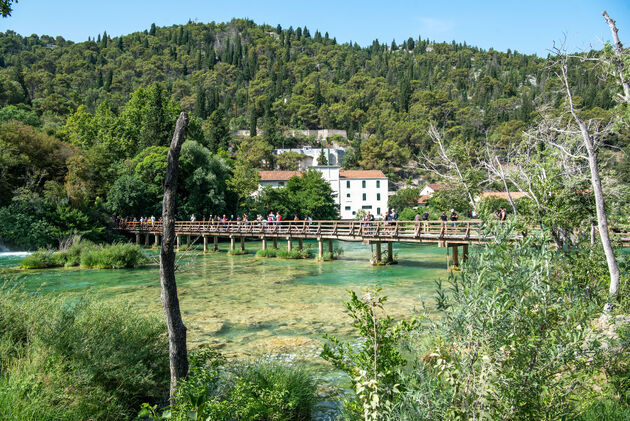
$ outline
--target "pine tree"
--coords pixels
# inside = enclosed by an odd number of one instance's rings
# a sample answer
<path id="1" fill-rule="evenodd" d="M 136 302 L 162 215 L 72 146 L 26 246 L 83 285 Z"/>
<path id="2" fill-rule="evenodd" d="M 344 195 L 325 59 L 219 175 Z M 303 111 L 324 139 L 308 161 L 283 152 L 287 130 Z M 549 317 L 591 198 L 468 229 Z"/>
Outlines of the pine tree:
<path id="1" fill-rule="evenodd" d="M 257 135 L 257 127 L 256 129 L 257 121 L 257 116 L 256 111 L 252 108 L 250 112 L 250 136 L 253 137 Z"/>
<path id="2" fill-rule="evenodd" d="M 149 31 L 149 35 L 154 36 L 156 35 L 156 27 L 155 23 L 152 23 Z"/>
<path id="3" fill-rule="evenodd" d="M 199 88 L 197 91 L 194 107 L 193 111 L 196 116 L 202 119 L 207 119 L 207 107 L 206 109 L 207 101 L 205 92 L 203 89 Z"/>

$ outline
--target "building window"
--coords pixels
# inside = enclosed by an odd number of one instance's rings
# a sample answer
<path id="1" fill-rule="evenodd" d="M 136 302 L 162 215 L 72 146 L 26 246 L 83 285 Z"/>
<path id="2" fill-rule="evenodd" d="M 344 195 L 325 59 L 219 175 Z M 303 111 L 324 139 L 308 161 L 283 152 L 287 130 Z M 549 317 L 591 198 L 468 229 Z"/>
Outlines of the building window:
<path id="1" fill-rule="evenodd" d="M 370 205 L 366 205 L 361 207 L 363 208 L 361 209 L 368 210 L 372 210 L 372 206 Z"/>
<path id="2" fill-rule="evenodd" d="M 350 188 L 350 182 L 348 179 L 346 182 L 346 187 L 349 188 Z"/>
<path id="3" fill-rule="evenodd" d="M 377 201 L 380 201 L 381 200 L 381 196 L 380 193 L 377 193 Z"/>
<path id="4" fill-rule="evenodd" d="M 362 188 L 366 188 L 366 182 L 364 179 L 362 182 Z"/>
<path id="5" fill-rule="evenodd" d="M 377 213 L 376 211 L 377 215 L 379 215 L 381 214 L 381 208 L 379 207 L 377 207 Z"/>
<path id="6" fill-rule="evenodd" d="M 356 215 L 356 211 L 354 211 L 353 210 L 352 215 Z"/>
<path id="7" fill-rule="evenodd" d="M 346 206 L 345 209 L 347 211 L 351 210 L 351 207 L 350 206 Z"/>
<path id="8" fill-rule="evenodd" d="M 379 188 L 380 188 L 380 180 L 377 180 L 376 183 L 376 187 Z"/>
<path id="9" fill-rule="evenodd" d="M 284 186 L 285 183 L 283 182 L 279 182 L 278 185 L 280 186 Z"/>
<path id="10" fill-rule="evenodd" d="M 363 196 L 363 201 L 366 201 L 366 193 L 363 193 L 362 198 Z"/>
<path id="11" fill-rule="evenodd" d="M 351 197 L 351 194 L 349 193 L 347 193 L 346 197 L 349 198 Z"/>

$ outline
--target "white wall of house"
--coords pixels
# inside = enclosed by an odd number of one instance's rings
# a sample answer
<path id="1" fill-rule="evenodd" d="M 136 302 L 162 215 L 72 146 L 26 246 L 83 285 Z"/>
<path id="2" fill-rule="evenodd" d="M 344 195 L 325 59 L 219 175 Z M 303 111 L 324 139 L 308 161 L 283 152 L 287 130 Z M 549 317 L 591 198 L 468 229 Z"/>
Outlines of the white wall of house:
<path id="1" fill-rule="evenodd" d="M 340 213 L 341 219 L 354 219 L 361 209 L 368 211 L 376 217 L 383 217 L 387 211 L 388 189 L 388 178 L 382 178 L 376 179 L 372 178 L 340 178 Z"/>
<path id="2" fill-rule="evenodd" d="M 354 219 L 361 209 L 368 211 L 376 217 L 383 217 L 387 211 L 388 193 L 388 178 L 352 177 L 344 176 L 339 167 L 316 166 L 311 168 L 322 173 L 323 178 L 330 183 L 334 196 L 335 202 L 338 206 L 341 219 Z M 275 188 L 284 187 L 288 179 L 276 180 L 261 180 L 259 190 L 268 186 Z M 356 174 L 362 171 L 355 171 Z"/>
<path id="3" fill-rule="evenodd" d="M 433 188 L 431 188 L 427 183 L 422 189 L 419 194 L 420 196 L 424 196 L 424 195 L 428 196 L 432 196 L 435 191 Z"/>

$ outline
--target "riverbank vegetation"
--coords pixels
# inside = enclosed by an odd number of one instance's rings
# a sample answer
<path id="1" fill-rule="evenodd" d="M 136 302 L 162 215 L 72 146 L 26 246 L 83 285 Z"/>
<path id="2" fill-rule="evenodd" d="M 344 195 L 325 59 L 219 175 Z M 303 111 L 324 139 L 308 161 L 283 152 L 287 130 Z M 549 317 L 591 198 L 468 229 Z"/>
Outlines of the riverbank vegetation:
<path id="1" fill-rule="evenodd" d="M 41 249 L 24 257 L 20 263 L 20 267 L 24 269 L 38 269 L 58 267 L 65 267 L 80 266 L 85 268 L 110 269 L 133 268 L 141 264 L 145 263 L 147 259 L 140 246 L 129 243 L 119 243 L 108 245 L 97 245 L 87 240 L 83 240 L 79 237 L 74 237 L 73 243 L 67 248 L 57 251 L 45 249 Z"/>
<path id="2" fill-rule="evenodd" d="M 417 329 L 410 328 L 411 324 L 394 325 L 384 311 L 384 298 L 373 291 L 360 298 L 353 293 L 347 305 L 359 334 L 363 337 L 362 345 L 343 343 L 332 337 L 321 355 L 351 375 L 357 397 L 346 402 L 347 419 L 392 419 L 415 420 L 458 419 L 625 419 L 630 413 L 630 397 L 627 387 L 630 381 L 630 302 L 628 298 L 629 265 L 627 258 L 621 260 L 624 289 L 623 298 L 612 314 L 602 316 L 601 310 L 607 299 L 607 271 L 605 259 L 600 248 L 584 246 L 585 251 L 554 252 L 547 247 L 548 239 L 533 234 L 517 244 L 508 241 L 516 226 L 500 226 L 493 229 L 499 240 L 485 247 L 475 248 L 461 272 L 452 276 L 447 289 L 439 283 L 437 294 L 440 317 L 433 323 L 428 319 Z M 574 263 L 578 253 L 582 263 Z"/>
<path id="3" fill-rule="evenodd" d="M 316 402 L 316 385 L 313 375 L 307 370 L 298 366 L 290 366 L 270 361 L 238 362 L 229 363 L 218 352 L 207 349 L 200 349 L 192 353 L 190 360 L 190 370 L 187 378 L 178 385 L 176 404 L 164 413 L 155 405 L 145 404 L 139 415 L 148 417 L 154 420 L 170 419 L 183 421 L 191 419 L 218 420 L 240 419 L 247 420 L 286 420 L 305 421 L 311 419 L 311 412 Z"/>
<path id="4" fill-rule="evenodd" d="M 100 302 L 85 298 L 70 300 L 49 296 L 39 296 L 4 289 L 0 291 L 0 418 L 7 420 L 70 420 L 91 419 L 114 420 L 134 418 L 142 402 L 158 402 L 168 395 L 168 350 L 163 323 L 159 318 L 149 317 L 122 301 Z"/>

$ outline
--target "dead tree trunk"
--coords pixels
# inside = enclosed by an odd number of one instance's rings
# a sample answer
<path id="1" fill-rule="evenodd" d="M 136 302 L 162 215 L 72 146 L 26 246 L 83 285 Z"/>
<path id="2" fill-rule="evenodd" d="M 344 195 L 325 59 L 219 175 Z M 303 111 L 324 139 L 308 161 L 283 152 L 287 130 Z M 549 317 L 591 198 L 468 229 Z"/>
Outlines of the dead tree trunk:
<path id="1" fill-rule="evenodd" d="M 625 68 L 623 58 L 623 47 L 618 35 L 618 29 L 614 20 L 610 18 L 606 11 L 603 11 L 602 14 L 610 28 L 614 43 L 614 49 L 616 69 L 616 74 L 622 87 L 624 93 L 621 95 L 621 100 L 626 103 L 630 103 L 630 82 L 625 77 Z"/>
<path id="2" fill-rule="evenodd" d="M 183 111 L 178 118 L 168 154 L 163 203 L 163 233 L 160 255 L 160 265 L 161 299 L 167 324 L 169 339 L 170 380 L 170 393 L 171 403 L 173 403 L 175 388 L 179 380 L 188 374 L 188 366 L 186 336 L 186 328 L 181 317 L 175 275 L 175 261 L 174 244 L 176 240 L 175 233 L 175 212 L 178 166 L 179 155 L 188 124 L 188 116 Z"/>
<path id="3" fill-rule="evenodd" d="M 578 126 L 586 149 L 588 153 L 588 160 L 591 178 L 591 183 L 595 199 L 596 212 L 600 237 L 606 258 L 610 276 L 609 301 L 605 307 L 605 311 L 611 310 L 611 303 L 617 300 L 618 296 L 618 287 L 620 276 L 620 270 L 612 246 L 609 234 L 609 230 L 602 185 L 599 170 L 597 154 L 594 142 L 585 123 L 580 117 L 575 110 L 571 91 L 568 80 L 568 74 L 566 58 L 564 56 L 561 65 L 561 77 L 567 97 L 569 106 L 569 110 L 574 120 Z"/>

